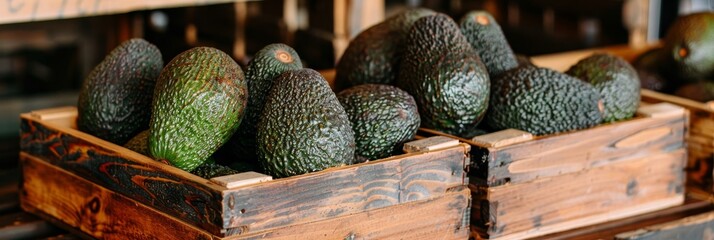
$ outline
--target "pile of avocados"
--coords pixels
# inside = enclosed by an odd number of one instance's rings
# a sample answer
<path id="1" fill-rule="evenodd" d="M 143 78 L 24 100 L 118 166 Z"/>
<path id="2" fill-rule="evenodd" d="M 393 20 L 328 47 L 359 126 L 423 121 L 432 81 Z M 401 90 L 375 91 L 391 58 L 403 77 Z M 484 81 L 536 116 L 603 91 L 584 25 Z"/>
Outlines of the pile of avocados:
<path id="1" fill-rule="evenodd" d="M 672 94 L 701 102 L 714 101 L 714 12 L 699 12 L 678 17 L 668 30 L 661 46 L 655 47 L 639 55 L 633 62 L 633 66 L 637 69 L 641 82 L 642 88 Z"/>
<path id="2" fill-rule="evenodd" d="M 458 23 L 446 15 L 425 9 L 410 9 L 363 31 L 352 40 L 336 66 L 335 89 L 331 89 L 327 81 L 319 72 L 305 67 L 295 50 L 284 44 L 271 44 L 258 51 L 244 70 L 226 53 L 212 47 L 195 47 L 179 54 L 164 66 L 160 51 L 153 45 L 141 39 L 131 39 L 112 51 L 85 79 L 78 102 L 78 129 L 204 178 L 209 178 L 246 171 L 259 171 L 279 178 L 319 171 L 327 168 L 381 159 L 400 153 L 404 143 L 413 140 L 419 128 L 423 127 L 466 138 L 498 130 L 513 128 L 544 135 L 576 130 L 627 119 L 633 116 L 638 105 L 640 81 L 636 70 L 621 58 L 605 54 L 596 54 L 580 61 L 565 73 L 535 66 L 513 52 L 497 22 L 488 12 L 476 11 L 467 14 Z"/>

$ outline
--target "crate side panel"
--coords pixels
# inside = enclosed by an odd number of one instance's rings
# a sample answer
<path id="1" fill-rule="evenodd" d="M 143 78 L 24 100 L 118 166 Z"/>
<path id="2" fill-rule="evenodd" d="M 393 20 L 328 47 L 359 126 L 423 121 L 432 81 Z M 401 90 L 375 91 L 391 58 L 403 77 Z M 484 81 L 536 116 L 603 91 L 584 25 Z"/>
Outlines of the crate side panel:
<path id="1" fill-rule="evenodd" d="M 51 217 L 83 232 L 95 238 L 116 239 L 213 239 L 212 235 L 121 195 L 36 158 L 25 155 L 21 158 L 23 175 L 21 199 L 24 210 L 47 217 Z"/>
<path id="2" fill-rule="evenodd" d="M 442 196 L 427 200 L 411 202 L 390 207 L 382 208 L 336 218 L 275 229 L 270 231 L 240 238 L 243 239 L 373 239 L 467 239 L 469 235 L 468 216 L 468 208 L 470 200 L 469 191 L 465 186 L 460 189 Z"/>
<path id="3" fill-rule="evenodd" d="M 219 234 L 222 228 L 222 216 L 221 193 L 201 183 L 187 179 L 186 177 L 168 172 L 158 167 L 146 165 L 125 156 L 120 151 L 129 151 L 121 148 L 116 149 L 95 144 L 83 137 L 61 131 L 24 117 L 21 121 L 21 151 L 25 154 L 34 156 L 100 185 L 179 218 L 192 223 L 215 234 Z"/>
<path id="4" fill-rule="evenodd" d="M 608 124 L 593 128 L 543 138 L 523 143 L 500 148 L 489 148 L 487 185 L 493 187 L 508 183 L 513 184 L 522 183 L 542 178 L 581 171 L 591 168 L 611 164 L 618 161 L 626 161 L 664 152 L 669 152 L 684 148 L 684 140 L 686 133 L 686 116 L 679 116 L 656 118 L 640 118 L 612 124 Z M 478 173 L 472 173 L 472 178 Z"/>
<path id="5" fill-rule="evenodd" d="M 402 158 L 385 161 L 378 161 L 363 165 L 315 174 L 310 174 L 296 178 L 280 179 L 262 184 L 225 192 L 225 222 L 230 224 L 226 227 L 254 232 L 272 228 L 327 219 L 400 204 L 442 196 L 452 188 L 467 185 L 464 181 L 465 167 L 469 162 L 468 156 L 465 152 L 468 145 L 430 152 L 410 155 Z"/>
<path id="6" fill-rule="evenodd" d="M 495 187 L 486 189 L 489 208 L 480 211 L 488 210 L 492 221 L 486 223 L 488 235 L 493 237 L 518 233 L 531 237 L 557 231 L 561 231 L 579 226 L 621 218 L 649 211 L 679 203 L 683 200 L 685 150 L 681 149 L 675 152 L 646 156 L 639 159 L 607 165 L 574 173 L 541 179 L 532 182 Z"/>

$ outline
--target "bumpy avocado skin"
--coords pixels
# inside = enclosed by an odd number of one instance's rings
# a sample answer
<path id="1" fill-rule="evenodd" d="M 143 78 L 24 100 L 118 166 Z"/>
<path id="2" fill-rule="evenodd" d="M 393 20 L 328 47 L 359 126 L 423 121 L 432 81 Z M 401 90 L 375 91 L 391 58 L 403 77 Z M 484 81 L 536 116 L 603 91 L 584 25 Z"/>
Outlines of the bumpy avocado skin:
<path id="1" fill-rule="evenodd" d="M 591 84 L 598 90 L 603 101 L 604 107 L 603 122 L 613 122 L 631 118 L 635 113 L 639 105 L 640 99 L 640 81 L 636 70 L 626 61 L 620 57 L 608 54 L 599 53 L 590 56 L 581 60 L 569 69 L 566 74 L 573 76 Z"/>
<path id="2" fill-rule="evenodd" d="M 379 84 L 362 84 L 342 91 L 336 96 L 344 108 L 352 124 L 352 128 L 355 134 L 356 150 L 356 159 L 373 160 L 388 157 L 395 153 L 405 142 L 414 138 L 420 124 L 420 119 L 416 104 L 412 96 L 406 92 L 394 86 Z"/>
<path id="3" fill-rule="evenodd" d="M 349 119 L 327 82 L 319 73 L 311 69 L 289 70 L 279 76 L 275 81 L 266 101 L 258 127 L 257 138 L 258 156 L 265 170 L 274 177 L 285 177 L 322 170 L 326 168 L 348 164 L 354 162 L 355 143 L 354 136 Z"/>
<path id="4" fill-rule="evenodd" d="M 461 30 L 464 35 L 472 46 L 478 53 L 481 59 L 489 72 L 489 76 L 493 79 L 504 72 L 519 66 L 517 58 L 504 35 L 499 24 L 496 21 L 491 14 L 485 11 L 471 11 L 461 18 L 460 23 Z"/>
<path id="5" fill-rule="evenodd" d="M 219 164 L 215 162 L 214 158 L 210 158 L 190 172 L 195 175 L 196 175 L 205 179 L 208 179 L 221 176 L 236 174 L 241 172 Z"/>
<path id="6" fill-rule="evenodd" d="M 492 86 L 489 112 L 486 117 L 487 124 L 495 130 L 499 130 L 511 128 L 518 129 L 538 135 L 550 134 L 586 128 L 599 124 L 602 120 L 602 114 L 598 106 L 600 98 L 598 91 L 588 83 L 556 71 L 544 68 L 525 66 L 506 72 L 496 80 Z"/>
<path id="7" fill-rule="evenodd" d="M 685 80 L 692 82 L 700 79 L 714 76 L 714 12 L 701 12 L 679 17 L 670 27 L 664 39 L 664 48 L 670 61 L 674 63 L 679 75 Z"/>
<path id="8" fill-rule="evenodd" d="M 155 84 L 163 65 L 162 57 L 158 48 L 152 44 L 142 39 L 130 39 L 117 47 L 108 54 L 103 61 L 94 68 L 84 81 L 78 99 L 78 112 L 77 127 L 82 131 L 116 144 L 123 145 L 132 137 L 141 131 L 148 128 L 152 98 Z"/>
<path id="9" fill-rule="evenodd" d="M 257 158 L 256 129 L 264 106 L 265 100 L 276 78 L 285 71 L 302 69 L 303 65 L 296 51 L 287 45 L 278 43 L 268 45 L 261 49 L 249 63 L 245 75 L 250 96 L 245 111 L 244 118 L 235 134 L 231 138 L 224 148 L 229 148 L 233 155 L 235 161 L 247 161 L 254 165 L 258 164 Z"/>
<path id="10" fill-rule="evenodd" d="M 457 24 L 448 16 L 441 14 L 431 16 L 423 17 L 415 22 L 407 38 L 407 44 L 397 83 L 397 86 L 406 91 L 415 98 L 419 109 L 422 125 L 421 126 L 460 136 L 474 129 L 482 119 L 487 108 L 489 96 L 489 79 L 488 72 L 477 54 L 462 34 Z"/>
<path id="11" fill-rule="evenodd" d="M 338 90 L 342 90 L 352 86 L 369 83 L 393 84 L 398 75 L 399 65 L 401 61 L 405 42 L 409 30 L 415 21 L 422 17 L 435 14 L 432 10 L 420 8 L 407 10 L 363 31 L 359 34 L 351 41 L 338 62 L 336 69 L 336 84 Z"/>
<path id="12" fill-rule="evenodd" d="M 149 130 L 144 130 L 129 140 L 124 146 L 126 148 L 146 156 L 149 156 L 150 154 L 148 147 L 148 144 Z"/>
<path id="13" fill-rule="evenodd" d="M 152 105 L 152 114 L 150 126 L 149 147 L 150 153 L 155 159 L 168 161 L 173 165 L 189 172 L 200 165 L 231 137 L 240 123 L 247 103 L 248 92 L 243 72 L 232 58 L 218 49 L 207 47 L 197 47 L 188 50 L 176 56 L 162 71 L 157 82 Z"/>

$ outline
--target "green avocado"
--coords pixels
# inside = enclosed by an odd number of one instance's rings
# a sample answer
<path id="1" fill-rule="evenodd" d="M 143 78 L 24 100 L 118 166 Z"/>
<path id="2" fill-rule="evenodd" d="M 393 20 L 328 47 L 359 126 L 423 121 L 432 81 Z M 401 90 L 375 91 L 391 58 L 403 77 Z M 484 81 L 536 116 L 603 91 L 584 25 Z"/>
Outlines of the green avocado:
<path id="1" fill-rule="evenodd" d="M 379 84 L 362 84 L 342 91 L 336 96 L 344 108 L 351 122 L 355 136 L 356 148 L 355 154 L 358 161 L 367 160 L 373 160 L 388 157 L 401 149 L 403 143 L 413 139 L 420 125 L 420 119 L 415 100 L 406 92 L 394 86 Z"/>
<path id="2" fill-rule="evenodd" d="M 407 33 L 415 21 L 422 17 L 435 14 L 435 12 L 431 10 L 420 8 L 407 10 L 387 19 L 384 21 L 361 32 L 351 41 L 338 62 L 336 69 L 336 81 L 337 89 L 341 90 L 349 87 L 366 83 L 370 83 L 393 84 L 398 75 L 399 65 L 401 61 Z"/>
<path id="3" fill-rule="evenodd" d="M 500 26 L 496 21 L 491 14 L 485 11 L 471 11 L 461 18 L 460 22 L 461 30 L 471 45 L 478 53 L 480 57 L 487 69 L 490 77 L 494 78 L 506 71 L 518 67 L 519 63 L 517 58 L 506 39 L 502 31 Z"/>
<path id="4" fill-rule="evenodd" d="M 157 47 L 142 39 L 130 39 L 112 50 L 90 73 L 84 81 L 79 94 L 77 107 L 78 111 L 77 125 L 79 130 L 116 144 L 122 145 L 139 132 L 148 128 L 151 112 L 151 103 L 156 80 L 163 67 L 162 55 Z"/>
<path id="5" fill-rule="evenodd" d="M 538 135 L 550 134 L 586 128 L 599 124 L 602 120 L 602 113 L 600 109 L 600 96 L 597 90 L 589 84 L 571 76 L 549 69 L 530 66 L 524 66 L 507 72 L 502 75 L 492 84 L 489 111 L 486 117 L 486 121 L 493 130 L 499 130 L 511 128 L 522 130 Z"/>
<path id="6" fill-rule="evenodd" d="M 664 49 L 670 61 L 674 63 L 679 76 L 691 82 L 701 79 L 714 76 L 714 12 L 701 12 L 679 17 L 670 27 L 664 39 Z"/>
<path id="7" fill-rule="evenodd" d="M 407 44 L 400 71 L 397 86 L 406 91 L 415 98 L 419 109 L 422 126 L 455 135 L 461 136 L 475 128 L 482 119 L 487 108 L 489 96 L 489 77 L 486 69 L 476 52 L 462 34 L 457 24 L 449 17 L 443 14 L 439 14 L 431 16 L 423 17 L 415 22 L 407 38 Z"/>
<path id="8" fill-rule="evenodd" d="M 348 117 L 326 80 L 317 72 L 311 69 L 288 70 L 275 80 L 272 89 L 267 97 L 261 118 L 258 124 L 257 135 L 258 157 L 267 173 L 275 177 L 285 177 L 318 171 L 328 168 L 352 163 L 354 159 L 355 145 L 354 134 Z"/>
<path id="9" fill-rule="evenodd" d="M 592 85 L 598 90 L 603 101 L 604 109 L 603 122 L 613 122 L 631 118 L 635 113 L 639 105 L 640 99 L 640 81 L 636 70 L 626 61 L 620 57 L 608 54 L 598 53 L 585 58 L 581 60 L 565 72 L 567 74 L 580 79 Z"/>
<path id="10" fill-rule="evenodd" d="M 205 179 L 208 179 L 216 177 L 235 174 L 239 173 L 241 172 L 230 168 L 226 166 L 221 165 L 215 162 L 214 158 L 210 158 L 190 172 L 195 175 L 196 175 Z"/>
<path id="11" fill-rule="evenodd" d="M 177 167 L 187 171 L 191 171 L 202 163 L 230 138 L 240 124 L 247 103 L 248 91 L 242 70 L 232 58 L 218 49 L 207 47 L 196 47 L 182 53 L 173 58 L 161 72 L 156 85 L 152 107 L 152 114 L 149 131 L 149 149 L 152 157 L 160 161 L 167 161 Z"/>
<path id="12" fill-rule="evenodd" d="M 129 140 L 124 146 L 126 148 L 146 156 L 150 156 L 150 154 L 148 148 L 148 144 L 149 130 L 144 130 Z"/>
<path id="13" fill-rule="evenodd" d="M 290 47 L 284 44 L 270 44 L 257 52 L 253 59 L 249 62 L 245 76 L 247 81 L 248 91 L 250 93 L 243 120 L 238 129 L 224 148 L 230 148 L 235 161 L 247 161 L 255 165 L 258 165 L 256 152 L 257 146 L 255 141 L 257 124 L 259 122 L 265 100 L 276 78 L 285 71 L 302 69 L 303 65 L 296 51 Z"/>

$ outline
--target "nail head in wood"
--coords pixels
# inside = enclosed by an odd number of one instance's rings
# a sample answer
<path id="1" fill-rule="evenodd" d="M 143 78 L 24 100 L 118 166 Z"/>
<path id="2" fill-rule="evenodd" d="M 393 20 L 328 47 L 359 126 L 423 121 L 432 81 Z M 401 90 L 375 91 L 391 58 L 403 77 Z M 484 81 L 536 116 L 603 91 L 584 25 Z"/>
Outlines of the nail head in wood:
<path id="1" fill-rule="evenodd" d="M 456 146 L 459 144 L 459 140 L 443 136 L 432 136 L 434 137 L 425 138 L 418 140 L 405 143 L 402 150 L 407 153 L 430 151 Z"/>
<path id="2" fill-rule="evenodd" d="M 533 140 L 533 135 L 527 132 L 515 129 L 507 129 L 500 131 L 496 132 L 482 135 L 472 138 L 472 141 L 482 146 L 489 147 L 501 147 L 523 142 Z"/>
<path id="3" fill-rule="evenodd" d="M 641 115 L 647 117 L 657 118 L 664 117 L 679 116 L 684 115 L 686 110 L 679 106 L 673 104 L 667 103 L 657 103 L 659 104 L 654 104 L 640 107 L 637 112 Z"/>
<path id="4" fill-rule="evenodd" d="M 211 178 L 210 181 L 230 189 L 242 186 L 258 183 L 270 181 L 272 180 L 272 176 L 267 175 L 251 171 L 250 172 L 246 172 L 235 174 L 217 177 Z"/>

